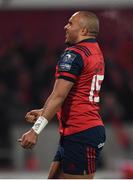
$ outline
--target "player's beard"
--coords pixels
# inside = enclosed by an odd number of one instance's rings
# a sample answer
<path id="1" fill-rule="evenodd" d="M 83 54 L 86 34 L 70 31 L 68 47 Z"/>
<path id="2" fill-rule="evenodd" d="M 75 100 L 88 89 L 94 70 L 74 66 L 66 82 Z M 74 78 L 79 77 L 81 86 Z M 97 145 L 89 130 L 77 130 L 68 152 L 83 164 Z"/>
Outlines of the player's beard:
<path id="1" fill-rule="evenodd" d="M 76 44 L 76 41 L 77 37 L 72 35 L 73 34 L 67 33 L 66 34 L 65 44 L 68 46 L 72 46 Z"/>

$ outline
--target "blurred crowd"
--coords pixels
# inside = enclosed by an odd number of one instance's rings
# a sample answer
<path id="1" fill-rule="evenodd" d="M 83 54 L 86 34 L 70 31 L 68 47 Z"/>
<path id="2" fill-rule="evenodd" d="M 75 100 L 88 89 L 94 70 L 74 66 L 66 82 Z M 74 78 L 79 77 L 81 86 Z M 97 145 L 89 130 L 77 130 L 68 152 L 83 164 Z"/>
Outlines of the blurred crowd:
<path id="1" fill-rule="evenodd" d="M 131 100 L 133 97 L 133 70 L 132 72 L 133 66 L 133 50 L 132 52 L 133 44 L 133 33 L 131 29 L 133 25 L 133 23 L 131 19 L 133 15 L 133 11 L 128 11 L 124 10 L 118 11 L 119 10 L 115 10 L 113 11 L 105 11 L 101 13 L 102 20 L 103 20 L 101 25 L 102 31 L 104 33 L 100 34 L 100 40 L 105 53 L 106 71 L 105 76 L 104 87 L 105 91 L 103 95 L 103 110 L 105 115 L 106 113 L 108 117 L 115 113 L 115 115 L 119 117 L 124 123 L 131 121 L 133 117 Z M 110 107 L 112 108 L 112 112 L 110 113 L 105 109 Z"/>
<path id="2" fill-rule="evenodd" d="M 27 111 L 36 108 L 40 108 L 49 94 L 51 90 L 54 80 L 55 67 L 60 55 L 64 48 L 64 34 L 59 32 L 63 30 L 63 25 L 65 25 L 64 19 L 68 19 L 73 12 L 72 10 L 68 11 L 66 10 L 63 14 L 59 11 L 52 12 L 52 16 L 48 11 L 43 14 L 42 22 L 37 20 L 40 20 L 41 12 L 33 12 L 29 12 L 29 16 L 32 17 L 32 13 L 34 17 L 30 23 L 35 25 L 36 21 L 41 24 L 43 22 L 42 30 L 39 30 L 37 38 L 32 37 L 32 41 L 25 37 L 25 31 L 21 30 L 17 28 L 13 29 L 13 33 L 8 38 L 8 42 L 6 35 L 0 35 L 0 109 L 1 118 L 0 133 L 0 147 L 11 147 L 12 145 L 10 137 L 10 128 L 14 125 L 21 125 L 25 124 L 24 117 Z M 133 11 L 123 10 L 99 10 L 101 11 L 96 11 L 100 18 L 101 22 L 101 30 L 98 40 L 100 43 L 104 53 L 106 66 L 105 77 L 101 95 L 101 112 L 104 122 L 108 124 L 112 124 L 115 128 L 122 126 L 123 123 L 131 123 L 133 116 L 132 110 L 133 88 L 133 50 L 132 52 L 133 44 L 133 34 L 132 27 L 133 23 L 132 19 L 133 15 Z M 61 21 L 58 32 L 57 27 L 54 28 L 53 21 L 55 17 L 55 23 Z M 49 36 L 43 34 L 44 26 L 48 26 Z M 128 138 L 124 135 L 125 139 L 121 142 L 125 145 L 128 145 Z M 34 29 L 30 25 L 25 23 L 25 26 L 28 26 L 30 34 Z M 20 22 L 22 19 L 22 14 L 25 12 L 21 12 L 21 17 Z M 4 29 L 8 34 L 9 29 Z M 19 12 L 15 12 L 19 17 Z M 26 11 L 26 12 L 25 18 L 28 18 Z M 5 15 L 0 13 L 0 17 Z M 55 36 L 52 41 L 51 36 Z M 10 17 L 7 23 L 10 23 Z M 47 19 L 47 24 L 45 23 L 45 19 Z"/>

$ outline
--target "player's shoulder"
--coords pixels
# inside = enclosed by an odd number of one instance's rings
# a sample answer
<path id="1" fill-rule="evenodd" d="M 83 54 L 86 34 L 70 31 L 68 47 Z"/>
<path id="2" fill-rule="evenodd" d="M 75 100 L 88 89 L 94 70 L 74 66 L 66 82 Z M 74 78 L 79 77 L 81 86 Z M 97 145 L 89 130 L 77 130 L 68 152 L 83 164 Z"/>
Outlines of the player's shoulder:
<path id="1" fill-rule="evenodd" d="M 82 57 L 80 53 L 76 51 L 74 47 L 69 47 L 68 49 L 67 47 L 61 56 L 61 58 L 64 62 L 71 61 L 71 62 L 75 60 L 79 60 L 83 58 Z"/>
<path id="2" fill-rule="evenodd" d="M 82 57 L 87 57 L 91 55 L 90 49 L 89 48 L 86 44 L 82 42 L 83 43 L 74 44 L 76 45 L 66 48 L 65 52 L 66 51 L 72 51 L 76 54 L 78 54 Z"/>

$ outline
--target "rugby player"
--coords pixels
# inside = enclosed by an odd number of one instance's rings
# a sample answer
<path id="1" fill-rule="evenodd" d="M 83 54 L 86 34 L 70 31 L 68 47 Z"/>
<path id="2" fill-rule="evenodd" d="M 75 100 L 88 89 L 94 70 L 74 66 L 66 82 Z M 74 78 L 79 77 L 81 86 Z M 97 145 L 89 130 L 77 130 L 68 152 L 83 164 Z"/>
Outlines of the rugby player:
<path id="1" fill-rule="evenodd" d="M 62 54 L 58 62 L 56 69 L 56 78 L 52 93 L 50 95 L 46 101 L 43 108 L 31 111 L 26 114 L 26 120 L 34 124 L 32 128 L 27 132 L 23 134 L 19 140 L 21 146 L 27 149 L 32 147 L 36 144 L 38 135 L 52 119 L 55 116 L 56 112 L 59 120 L 60 139 L 59 146 L 51 165 L 48 177 L 50 179 L 60 179 L 58 178 L 67 179 L 86 179 L 84 178 L 92 179 L 95 174 L 100 153 L 105 143 L 105 130 L 103 122 L 99 114 L 99 103 L 100 99 L 99 94 L 102 82 L 104 78 L 104 59 L 98 43 L 96 39 L 99 32 L 99 19 L 94 13 L 86 11 L 80 11 L 73 14 L 64 28 L 66 31 L 66 37 L 65 42 L 67 47 Z"/>

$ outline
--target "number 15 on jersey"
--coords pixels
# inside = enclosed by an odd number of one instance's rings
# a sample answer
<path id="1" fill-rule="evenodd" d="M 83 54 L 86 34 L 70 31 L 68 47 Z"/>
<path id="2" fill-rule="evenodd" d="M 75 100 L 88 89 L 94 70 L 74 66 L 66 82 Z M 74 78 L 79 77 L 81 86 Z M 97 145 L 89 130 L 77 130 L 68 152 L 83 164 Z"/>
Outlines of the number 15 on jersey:
<path id="1" fill-rule="evenodd" d="M 89 94 L 89 101 L 98 103 L 100 100 L 98 93 L 99 93 L 101 86 L 101 84 L 104 78 L 104 75 L 94 75 L 92 80 L 90 93 Z"/>

